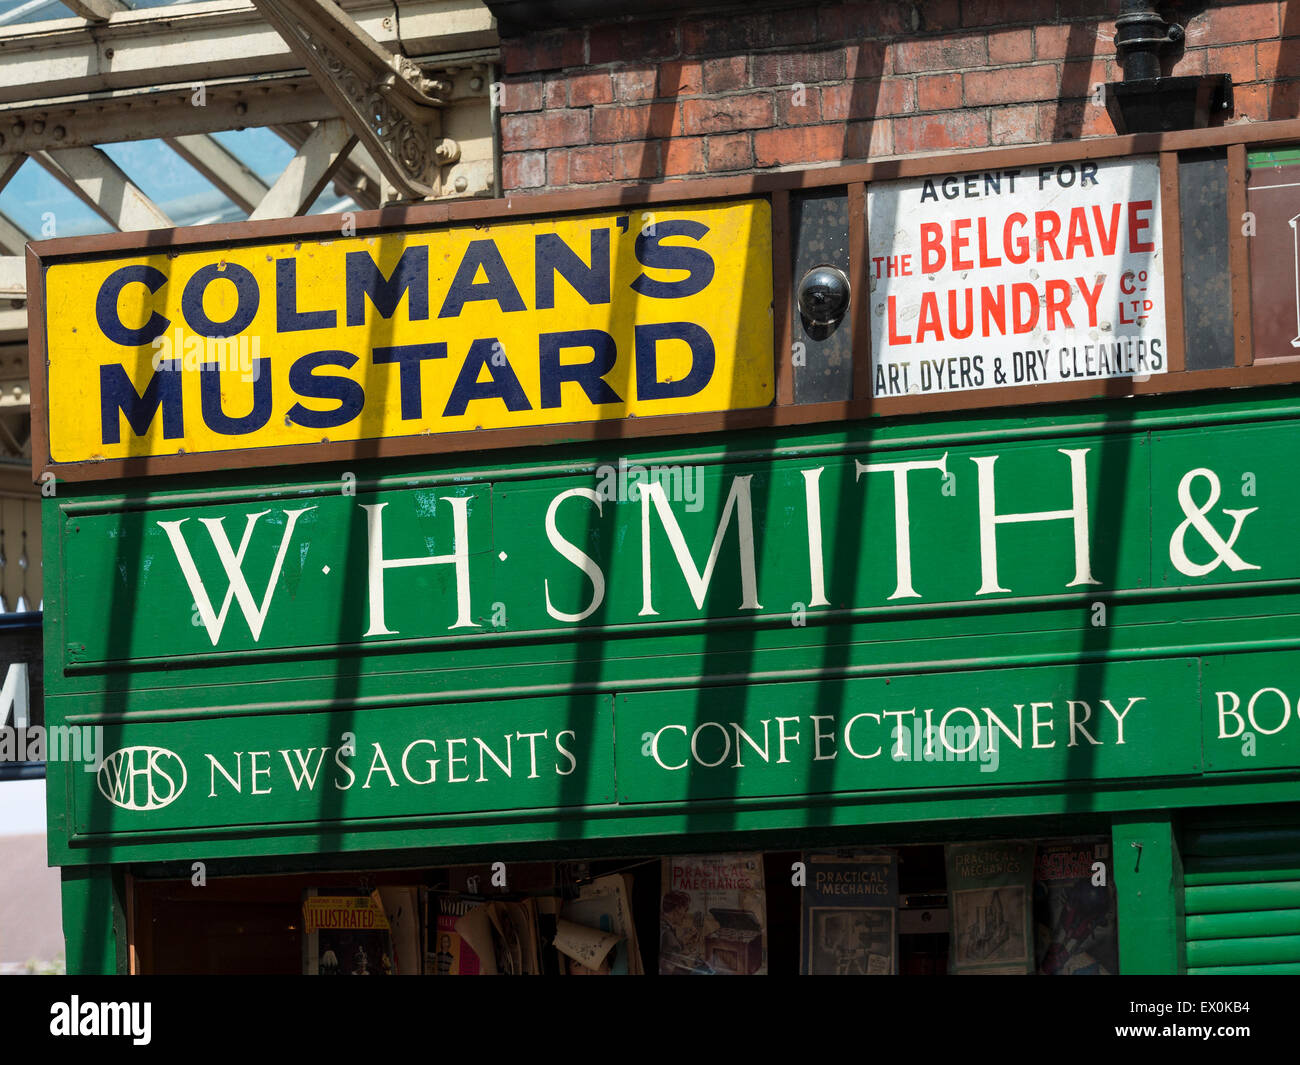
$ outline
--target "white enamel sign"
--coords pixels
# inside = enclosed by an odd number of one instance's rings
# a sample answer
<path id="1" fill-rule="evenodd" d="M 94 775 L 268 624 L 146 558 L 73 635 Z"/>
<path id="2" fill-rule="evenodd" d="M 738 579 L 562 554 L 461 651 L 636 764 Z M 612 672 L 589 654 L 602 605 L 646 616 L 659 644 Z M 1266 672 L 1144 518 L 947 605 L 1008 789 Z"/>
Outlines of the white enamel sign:
<path id="1" fill-rule="evenodd" d="M 884 397 L 1123 377 L 1141 379 L 1167 372 L 1159 166 L 1154 157 L 1120 161 L 1089 160 L 927 177 L 868 185 L 873 396 Z"/>

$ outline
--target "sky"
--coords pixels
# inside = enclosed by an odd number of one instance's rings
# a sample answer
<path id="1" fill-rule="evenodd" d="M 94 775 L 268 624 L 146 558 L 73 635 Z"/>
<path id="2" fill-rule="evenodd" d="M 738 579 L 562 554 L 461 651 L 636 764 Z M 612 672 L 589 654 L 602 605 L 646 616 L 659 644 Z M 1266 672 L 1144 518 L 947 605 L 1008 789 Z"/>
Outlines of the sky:
<path id="1" fill-rule="evenodd" d="M 246 214 L 159 139 L 104 145 L 100 146 L 122 171 L 179 226 L 243 220 Z M 110 231 L 109 225 L 39 165 L 28 158 L 0 195 L 0 211 L 34 239 L 83 235 Z M 294 156 L 294 149 L 269 129 L 253 128 L 240 131 L 219 131 L 213 136 L 251 168 L 269 187 Z M 339 212 L 356 208 L 350 197 L 339 197 L 328 185 L 309 213 Z"/>
<path id="2" fill-rule="evenodd" d="M 144 140 L 99 146 L 177 226 L 243 220 L 246 215 L 161 140 Z M 28 159 L 0 195 L 0 211 L 34 239 L 83 235 L 110 231 L 110 226 L 36 163 Z M 270 186 L 295 154 L 293 148 L 265 127 L 218 132 L 213 135 Z M 56 0 L 0 0 L 0 26 L 75 16 Z M 309 213 L 339 212 L 355 209 L 353 201 L 326 187 Z M 143 8 L 193 0 L 127 0 L 133 8 Z"/>
<path id="3" fill-rule="evenodd" d="M 46 829 L 45 802 L 46 789 L 44 779 L 32 780 L 0 781 L 0 837 L 10 835 L 44 834 Z"/>
<path id="4" fill-rule="evenodd" d="M 65 5 L 54 0 L 0 0 L 0 25 L 21 23 L 78 17 Z M 136 9 L 151 8 L 176 4 L 198 2 L 198 0 L 123 0 L 128 6 Z"/>

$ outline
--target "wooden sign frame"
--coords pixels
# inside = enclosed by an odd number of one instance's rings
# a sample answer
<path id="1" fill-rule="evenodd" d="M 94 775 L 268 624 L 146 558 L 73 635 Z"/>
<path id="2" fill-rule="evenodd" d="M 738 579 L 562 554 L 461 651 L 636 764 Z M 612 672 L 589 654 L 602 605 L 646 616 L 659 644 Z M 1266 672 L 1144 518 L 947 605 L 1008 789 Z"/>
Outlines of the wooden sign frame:
<path id="1" fill-rule="evenodd" d="M 453 224 L 524 219 L 597 209 L 696 204 L 740 197 L 767 196 L 772 206 L 776 402 L 759 409 L 383 438 L 357 441 L 51 464 L 49 452 L 44 270 L 51 264 L 104 258 L 131 252 L 176 252 L 250 244 L 276 238 L 337 237 L 340 217 L 333 215 L 57 239 L 29 244 L 27 251 L 31 365 L 33 480 L 81 481 L 307 463 L 349 463 L 374 458 L 443 454 L 559 443 L 660 437 L 1092 399 L 1300 383 L 1300 356 L 1254 360 L 1252 343 L 1248 238 L 1234 220 L 1246 214 L 1246 148 L 1300 141 L 1300 121 L 1294 120 L 880 161 L 832 168 L 667 182 L 653 185 L 607 184 L 596 189 L 392 207 L 355 215 L 357 235 Z M 854 304 L 853 397 L 845 401 L 795 404 L 791 359 L 792 318 L 788 294 L 792 290 L 791 197 L 801 191 L 843 185 L 848 195 L 851 247 L 866 247 L 865 195 L 867 183 L 961 171 L 1152 155 L 1160 159 L 1169 371 L 1143 380 L 1125 377 L 885 398 L 870 396 L 871 353 L 864 298 Z M 1179 203 L 1179 152 L 1223 148 L 1228 162 L 1228 228 L 1235 366 L 1187 371 Z M 866 254 L 854 258 L 849 278 L 858 292 L 866 291 Z"/>

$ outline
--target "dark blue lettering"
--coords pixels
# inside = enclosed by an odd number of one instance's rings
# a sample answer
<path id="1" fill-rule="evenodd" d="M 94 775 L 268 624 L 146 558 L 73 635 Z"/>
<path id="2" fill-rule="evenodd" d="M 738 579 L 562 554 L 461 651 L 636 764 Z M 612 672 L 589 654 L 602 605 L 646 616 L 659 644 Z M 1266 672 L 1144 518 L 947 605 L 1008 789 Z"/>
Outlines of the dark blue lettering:
<path id="1" fill-rule="evenodd" d="M 197 270 L 187 283 L 182 294 L 182 312 L 186 321 L 194 331 L 206 337 L 223 338 L 234 336 L 246 329 L 253 320 L 260 302 L 260 295 L 256 280 L 249 270 L 237 264 L 227 262 L 223 269 L 217 264 L 208 264 Z M 237 297 L 236 309 L 226 322 L 214 322 L 204 310 L 204 295 L 209 285 L 219 279 L 225 279 L 235 286 Z"/>
<path id="2" fill-rule="evenodd" d="M 227 417 L 222 406 L 221 372 L 219 363 L 205 364 L 200 369 L 201 414 L 207 427 L 216 433 L 233 436 L 243 435 L 257 431 L 268 423 L 272 410 L 272 399 L 270 358 L 258 358 L 256 365 L 251 409 L 248 414 L 240 417 Z"/>
<path id="3" fill-rule="evenodd" d="M 137 394 L 123 366 L 116 364 L 100 365 L 101 413 L 101 437 L 104 444 L 120 444 L 120 411 L 137 437 L 144 437 L 161 407 L 164 439 L 175 439 L 184 437 L 184 426 L 180 369 L 156 371 L 142 394 Z"/>
<path id="4" fill-rule="evenodd" d="M 422 416 L 421 364 L 424 360 L 447 358 L 447 346 L 443 342 L 373 348 L 372 359 L 375 364 L 398 363 L 400 367 L 401 416 L 403 420 L 418 419 Z"/>
<path id="5" fill-rule="evenodd" d="M 656 222 L 652 229 L 643 230 L 635 240 L 635 254 L 637 261 L 643 266 L 649 268 L 688 271 L 688 276 L 677 281 L 667 282 L 656 280 L 642 272 L 630 285 L 633 290 L 648 297 L 666 299 L 684 298 L 698 293 L 708 286 L 714 275 L 715 265 L 711 256 L 704 249 L 666 245 L 661 242 L 667 237 L 686 236 L 699 241 L 709 232 L 709 227 L 695 220 L 680 219 Z"/>
<path id="6" fill-rule="evenodd" d="M 276 259 L 276 328 L 279 333 L 335 327 L 337 318 L 335 310 L 301 311 L 297 310 L 297 283 L 296 258 Z"/>
<path id="7" fill-rule="evenodd" d="M 469 401 L 484 399 L 501 399 L 509 411 L 530 410 L 531 406 L 513 370 L 506 359 L 499 359 L 500 365 L 493 365 L 492 358 L 500 348 L 497 338 L 486 338 L 473 341 L 456 380 L 444 412 L 445 417 L 464 415 Z M 485 366 L 488 370 L 489 380 L 481 382 L 477 379 Z"/>
<path id="8" fill-rule="evenodd" d="M 405 247 L 390 277 L 385 278 L 368 252 L 363 250 L 348 253 L 345 262 L 347 321 L 349 326 L 366 324 L 365 302 L 367 297 L 382 318 L 392 318 L 404 293 L 409 293 L 409 321 L 427 320 L 429 316 L 428 291 L 429 285 L 428 246 Z"/>
<path id="9" fill-rule="evenodd" d="M 505 312 L 526 310 L 525 304 L 494 241 L 483 239 L 471 241 L 461 261 L 439 314 L 440 318 L 459 316 L 467 302 L 495 300 Z M 473 282 L 481 267 L 487 280 L 477 283 Z"/>
<path id="10" fill-rule="evenodd" d="M 132 347 L 150 343 L 165 332 L 171 322 L 154 310 L 143 327 L 134 330 L 123 325 L 118 312 L 118 302 L 121 291 L 128 284 L 137 282 L 145 285 L 150 292 L 156 292 L 167 280 L 167 276 L 155 267 L 143 265 L 131 265 L 114 270 L 102 284 L 96 298 L 96 317 L 99 328 L 106 338 L 120 345 Z"/>
<path id="11" fill-rule="evenodd" d="M 348 378 L 336 376 L 314 376 L 314 370 L 326 366 L 337 366 L 346 370 L 351 369 L 358 361 L 356 356 L 341 350 L 325 350 L 306 354 L 298 358 L 290 368 L 289 377 L 290 388 L 300 397 L 338 401 L 338 407 L 328 411 L 315 411 L 297 403 L 288 411 L 288 416 L 294 423 L 309 428 L 332 428 L 348 423 L 360 414 L 364 403 L 364 391 L 359 383 Z"/>
<path id="12" fill-rule="evenodd" d="M 593 229 L 590 233 L 590 267 L 557 233 L 539 233 L 535 239 L 535 305 L 537 309 L 552 309 L 555 305 L 554 287 L 556 274 L 564 278 L 589 305 L 610 304 L 610 231 L 606 229 Z"/>
<path id="13" fill-rule="evenodd" d="M 652 400 L 689 397 L 701 391 L 711 380 L 715 363 L 715 348 L 710 336 L 703 328 L 692 323 L 678 322 L 659 324 L 639 325 L 635 327 L 635 350 L 637 395 L 640 400 Z M 657 346 L 664 340 L 685 341 L 691 349 L 692 365 L 689 373 L 677 381 L 660 381 L 657 366 Z"/>
<path id="14" fill-rule="evenodd" d="M 601 330 L 576 330 L 567 332 L 547 333 L 540 336 L 540 355 L 541 407 L 545 409 L 562 407 L 562 384 L 567 381 L 579 384 L 592 404 L 621 403 L 621 398 L 602 378 L 614 368 L 617 356 L 616 344 L 613 337 Z M 590 348 L 594 355 L 590 361 L 573 364 L 561 364 L 561 351 L 574 348 Z"/>

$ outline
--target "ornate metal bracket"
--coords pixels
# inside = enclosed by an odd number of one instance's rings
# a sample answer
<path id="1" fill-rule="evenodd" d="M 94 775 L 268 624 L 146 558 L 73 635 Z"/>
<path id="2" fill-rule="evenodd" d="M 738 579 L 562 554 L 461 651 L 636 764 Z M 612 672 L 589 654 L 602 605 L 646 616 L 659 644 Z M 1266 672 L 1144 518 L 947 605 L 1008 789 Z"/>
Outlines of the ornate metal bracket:
<path id="1" fill-rule="evenodd" d="M 407 198 L 432 198 L 442 195 L 441 168 L 458 161 L 459 145 L 441 135 L 441 111 L 452 88 L 449 82 L 426 78 L 415 62 L 385 50 L 332 0 L 252 0 L 256 7 L 298 56 L 379 166 L 385 177 Z"/>

